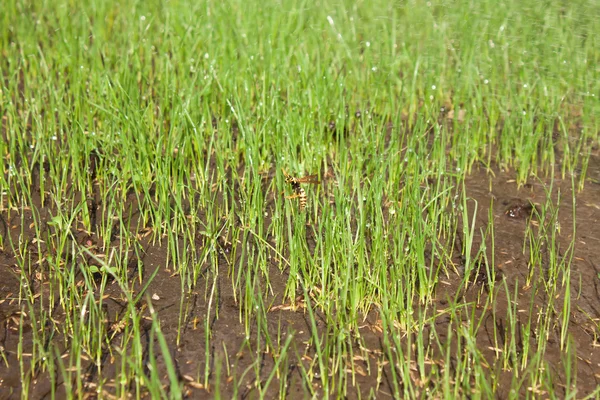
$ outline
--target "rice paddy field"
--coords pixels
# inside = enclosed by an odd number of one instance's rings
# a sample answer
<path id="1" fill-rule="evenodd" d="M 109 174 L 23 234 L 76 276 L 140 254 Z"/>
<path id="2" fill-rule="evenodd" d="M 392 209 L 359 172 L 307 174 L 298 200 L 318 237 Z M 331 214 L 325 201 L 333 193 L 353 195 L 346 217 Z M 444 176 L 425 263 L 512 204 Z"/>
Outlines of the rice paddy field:
<path id="1" fill-rule="evenodd" d="M 587 399 L 600 397 L 600 3 L 593 0 L 553 1 L 381 0 L 251 1 L 4 0 L 0 14 L 0 399 L 144 399 L 499 398 Z"/>

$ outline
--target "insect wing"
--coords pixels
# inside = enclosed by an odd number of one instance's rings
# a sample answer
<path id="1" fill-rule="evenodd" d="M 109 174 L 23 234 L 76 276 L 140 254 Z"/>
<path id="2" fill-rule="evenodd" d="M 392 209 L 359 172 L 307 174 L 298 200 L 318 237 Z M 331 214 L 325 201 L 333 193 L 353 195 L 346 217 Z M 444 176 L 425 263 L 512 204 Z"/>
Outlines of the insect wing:
<path id="1" fill-rule="evenodd" d="M 320 182 L 317 178 L 317 177 L 316 173 L 315 175 L 311 175 L 300 178 L 297 178 L 297 182 L 301 183 L 320 184 Z"/>

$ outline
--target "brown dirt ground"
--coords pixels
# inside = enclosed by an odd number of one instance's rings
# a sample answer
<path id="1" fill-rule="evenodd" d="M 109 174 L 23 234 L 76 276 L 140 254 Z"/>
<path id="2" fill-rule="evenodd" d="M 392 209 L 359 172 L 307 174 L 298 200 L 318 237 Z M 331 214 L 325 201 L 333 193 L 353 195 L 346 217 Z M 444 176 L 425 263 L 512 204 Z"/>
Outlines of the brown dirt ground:
<path id="1" fill-rule="evenodd" d="M 153 303 L 161 322 L 161 327 L 176 363 L 178 378 L 186 382 L 185 389 L 190 398 L 200 398 L 208 395 L 206 389 L 193 382 L 203 372 L 206 359 L 204 322 L 208 317 L 212 338 L 209 353 L 213 372 L 216 362 L 223 362 L 225 345 L 236 379 L 225 374 L 220 392 L 225 398 L 232 397 L 236 383 L 241 398 L 258 398 L 254 384 L 254 373 L 241 377 L 242 372 L 251 367 L 256 359 L 260 360 L 260 375 L 265 381 L 274 365 L 270 353 L 253 354 L 256 331 L 251 332 L 248 347 L 240 316 L 241 305 L 236 299 L 226 272 L 228 268 L 227 257 L 233 253 L 227 243 L 223 244 L 219 260 L 215 302 L 209 313 L 202 280 L 196 285 L 199 289 L 182 299 L 181 278 L 165 268 L 167 248 L 142 237 L 139 242 L 142 256 L 130 255 L 129 274 L 135 280 L 141 268 L 145 282 L 157 267 L 157 273 L 147 292 L 157 296 Z M 600 332 L 589 320 L 600 321 L 600 229 L 600 155 L 593 154 L 587 174 L 589 178 L 584 190 L 576 194 L 576 235 L 571 277 L 572 296 L 571 313 L 568 330 L 576 346 L 578 397 L 591 392 L 600 385 Z M 510 292 L 517 290 L 520 308 L 527 309 L 531 300 L 531 289 L 525 286 L 528 272 L 528 255 L 523 249 L 525 230 L 533 210 L 544 198 L 549 182 L 532 181 L 519 188 L 510 173 L 497 170 L 492 174 L 482 170 L 473 172 L 466 181 L 468 196 L 477 201 L 477 229 L 487 226 L 490 203 L 494 220 L 495 238 L 494 264 L 497 276 L 506 280 Z M 6 243 L 0 256 L 0 340 L 7 362 L 0 361 L 0 398 L 15 399 L 21 397 L 21 379 L 17 354 L 20 321 L 23 311 L 17 300 L 20 289 L 20 280 L 15 255 Z M 282 304 L 282 294 L 287 278 L 286 274 L 273 262 L 270 280 L 275 293 L 264 302 L 273 306 L 267 314 L 267 328 L 275 338 L 278 332 L 295 332 L 294 347 L 308 361 L 315 353 L 304 344 L 310 339 L 310 322 L 301 300 L 297 308 Z M 572 235 L 573 215 L 570 180 L 555 179 L 551 198 L 557 199 L 559 190 L 562 195 L 559 217 L 561 227 L 559 247 L 562 255 L 566 251 Z M 498 319 L 487 318 L 476 342 L 491 366 L 495 365 L 494 339 L 488 334 L 496 327 L 502 329 L 508 301 L 501 291 L 494 307 Z M 20 231 L 31 240 L 35 235 L 28 225 L 33 221 L 30 209 L 0 213 L 2 233 L 16 240 Z M 384 349 L 377 313 L 373 311 L 359 332 L 372 358 L 372 366 L 379 359 Z M 360 389 L 350 386 L 348 397 L 368 396 L 370 390 L 376 386 L 377 368 L 371 368 L 371 374 L 367 373 L 367 363 L 358 361 L 357 368 L 356 383 Z M 114 282 L 107 287 L 108 330 L 117 331 L 118 316 L 127 306 Z M 289 379 L 288 398 L 300 398 L 308 396 L 298 365 L 291 362 L 288 366 Z M 449 297 L 455 294 L 461 278 L 460 272 L 443 282 L 436 291 L 436 309 L 444 309 Z M 35 371 L 31 386 L 30 398 L 49 398 L 51 385 L 47 371 Z M 558 338 L 560 332 L 558 327 L 547 343 L 546 360 L 557 368 L 563 360 Z M 472 288 L 463 294 L 466 301 L 480 301 L 485 294 L 485 276 L 474 276 Z M 35 293 L 47 292 L 49 284 L 42 272 L 32 270 L 28 283 Z M 98 372 L 91 362 L 84 360 L 86 389 L 93 398 Z M 24 316 L 23 333 L 23 353 L 31 353 L 32 324 L 29 316 Z M 384 366 L 378 394 L 384 398 L 391 393 L 389 378 L 389 366 Z M 120 362 L 105 353 L 103 377 L 114 375 Z M 435 323 L 440 340 L 446 338 L 449 320 L 443 315 Z M 183 325 L 180 343 L 176 344 L 179 321 L 179 305 L 184 301 L 187 311 Z M 512 378 L 510 372 L 505 372 L 499 386 L 498 398 L 507 398 L 506 388 Z M 85 232 L 75 232 L 76 240 L 93 248 L 96 240 Z M 41 220 L 48 221 L 54 210 L 39 206 Z M 325 332 L 327 318 L 317 312 L 319 328 Z M 548 301 L 540 295 L 533 298 L 534 309 Z M 144 320 L 142 324 L 149 342 L 150 321 Z M 137 306 L 143 315 L 149 315 L 143 300 Z M 29 248 L 35 255 L 39 250 L 38 246 L 30 241 Z M 25 213 L 25 226 L 20 225 L 20 212 Z M 63 317 L 57 308 L 54 318 L 59 322 Z M 560 383 L 564 378 L 556 368 L 556 378 Z M 474 248 L 478 248 L 482 238 L 476 236 Z M 63 389 L 60 383 L 56 386 L 59 397 Z M 198 238 L 197 247 L 204 246 L 203 239 Z M 61 344 L 61 335 L 51 339 Z M 135 208 L 135 200 L 132 196 L 131 207 Z M 214 279 L 206 273 L 206 279 Z"/>

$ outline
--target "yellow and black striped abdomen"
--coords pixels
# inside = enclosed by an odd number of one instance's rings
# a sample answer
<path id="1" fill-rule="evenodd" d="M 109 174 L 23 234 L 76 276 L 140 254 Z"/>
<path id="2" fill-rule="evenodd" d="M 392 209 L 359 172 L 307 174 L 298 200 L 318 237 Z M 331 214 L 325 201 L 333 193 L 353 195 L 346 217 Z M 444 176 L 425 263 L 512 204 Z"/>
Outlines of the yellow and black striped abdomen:
<path id="1" fill-rule="evenodd" d="M 300 211 L 302 211 L 306 208 L 307 202 L 307 198 L 305 190 L 302 187 L 298 186 L 298 188 L 296 190 L 296 194 L 298 195 L 299 199 L 299 205 Z"/>

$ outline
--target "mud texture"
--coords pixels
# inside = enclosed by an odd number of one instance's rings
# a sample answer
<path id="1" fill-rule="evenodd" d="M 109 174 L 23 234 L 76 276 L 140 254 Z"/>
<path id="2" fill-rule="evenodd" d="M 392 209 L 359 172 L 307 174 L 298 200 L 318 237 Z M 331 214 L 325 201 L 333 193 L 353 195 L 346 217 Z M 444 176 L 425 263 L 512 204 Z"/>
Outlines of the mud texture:
<path id="1" fill-rule="evenodd" d="M 539 223 L 539 211 L 547 191 L 551 189 L 551 198 L 560 203 L 558 216 L 560 253 L 565 254 L 575 231 L 571 275 L 572 301 L 568 329 L 577 353 L 578 396 L 583 396 L 595 390 L 600 382 L 600 341 L 597 325 L 600 320 L 600 184 L 600 156 L 592 155 L 587 174 L 589 178 L 584 189 L 575 195 L 576 204 L 573 210 L 571 180 L 531 181 L 519 188 L 510 172 L 476 170 L 467 178 L 466 187 L 471 215 L 477 210 L 476 231 L 487 228 L 489 217 L 494 218 L 494 257 L 489 247 L 470 273 L 470 288 L 458 288 L 463 277 L 460 235 L 457 240 L 456 272 L 438 285 L 434 307 L 441 311 L 458 292 L 468 302 L 481 302 L 491 279 L 506 282 L 509 293 L 516 293 L 520 309 L 539 308 L 549 300 L 540 295 L 531 296 L 531 289 L 526 283 L 531 276 L 528 252 L 523 250 L 528 225 Z M 128 255 L 127 274 L 138 291 L 150 281 L 146 294 L 135 304 L 140 314 L 146 355 L 152 343 L 148 296 L 157 313 L 176 368 L 177 377 L 184 385 L 188 398 L 201 398 L 215 393 L 215 387 L 206 387 L 201 383 L 207 362 L 210 367 L 209 382 L 216 382 L 216 364 L 221 362 L 220 393 L 223 397 L 258 398 L 253 373 L 244 375 L 244 371 L 258 369 L 263 382 L 267 380 L 274 366 L 273 356 L 263 347 L 256 355 L 256 322 L 251 332 L 245 332 L 240 320 L 244 306 L 232 290 L 230 266 L 237 264 L 232 258 L 235 246 L 224 237 L 219 238 L 218 271 L 202 271 L 196 289 L 182 298 L 181 276 L 165 268 L 169 250 L 167 244 L 151 241 L 143 228 L 138 230 L 138 251 Z M 6 241 L 0 255 L 0 341 L 4 360 L 0 360 L 0 398 L 17 399 L 22 395 L 18 353 L 19 334 L 23 336 L 23 358 L 32 357 L 32 330 L 44 330 L 33 322 L 38 318 L 16 301 L 26 286 L 33 297 L 47 298 L 53 282 L 49 282 L 42 266 L 34 263 L 30 271 L 20 271 L 15 252 Z M 281 301 L 288 276 L 274 259 L 270 272 L 271 293 L 266 300 L 266 328 L 272 337 L 291 332 L 294 336 L 293 347 L 306 367 L 315 356 L 314 350 L 305 344 L 310 340 L 311 325 L 302 296 L 293 304 Z M 377 365 L 385 352 L 381 322 L 375 309 L 366 317 L 359 332 L 371 360 L 354 360 L 355 386 L 349 386 L 348 398 L 367 397 L 372 389 L 381 398 L 391 397 L 390 365 L 382 365 L 379 382 Z M 27 248 L 33 261 L 52 250 L 35 240 L 32 209 L 1 211 L 0 228 L 4 237 Z M 507 321 L 502 319 L 510 300 L 499 290 L 493 312 L 498 318 L 486 318 L 477 338 L 477 346 L 485 355 L 486 361 L 495 369 L 498 339 L 491 336 L 491 331 L 507 332 Z M 126 321 L 121 320 L 127 302 L 115 281 L 108 280 L 105 292 L 106 334 L 114 340 L 123 334 Z M 49 371 L 34 371 L 29 398 L 50 398 L 54 384 L 58 398 L 64 391 L 64 382 L 53 383 Z M 302 398 L 308 396 L 298 363 L 287 365 L 287 397 Z M 84 265 L 94 266 L 94 254 L 103 244 L 95 232 L 73 229 L 73 240 L 90 250 Z M 103 356 L 102 377 L 112 377 L 104 385 L 108 397 L 121 359 L 107 348 Z M 547 344 L 546 358 L 550 365 L 559 366 L 563 359 L 557 325 Z M 82 360 L 85 372 L 83 387 L 91 399 L 96 396 L 98 371 L 90 360 Z M 50 222 L 56 210 L 34 197 L 34 208 L 44 229 L 53 230 Z M 437 338 L 447 341 L 449 319 L 442 314 L 435 322 Z M 506 370 L 498 386 L 497 398 L 507 398 L 512 375 Z M 133 194 L 127 204 L 132 226 L 139 226 L 135 212 L 138 198 Z M 327 317 L 316 311 L 317 323 L 320 330 L 327 332 Z M 64 322 L 64 313 L 56 303 L 52 317 L 54 322 Z M 209 239 L 199 236 L 195 244 L 199 250 L 209 244 Z M 58 331 L 48 341 L 67 343 Z M 101 208 L 98 199 L 91 199 L 88 206 L 93 210 Z M 443 362 L 443 354 L 432 354 L 432 362 Z M 206 285 L 214 285 L 213 296 L 206 296 Z M 167 376 L 159 356 L 159 376 Z M 474 248 L 481 247 L 482 238 L 476 234 Z M 207 349 L 205 329 L 210 329 L 211 340 Z M 58 357 L 68 357 L 70 349 L 66 346 Z M 560 382 L 567 379 L 557 374 L 554 378 Z M 116 245 L 120 238 L 112 237 L 110 243 Z M 100 213 L 93 212 L 93 219 L 102 218 Z M 182 304 L 185 311 L 182 319 L 179 311 Z M 314 388 L 318 390 L 319 382 L 313 381 Z M 493 313 L 482 308 L 481 313 Z M 270 387 L 280 390 L 276 383 Z"/>

